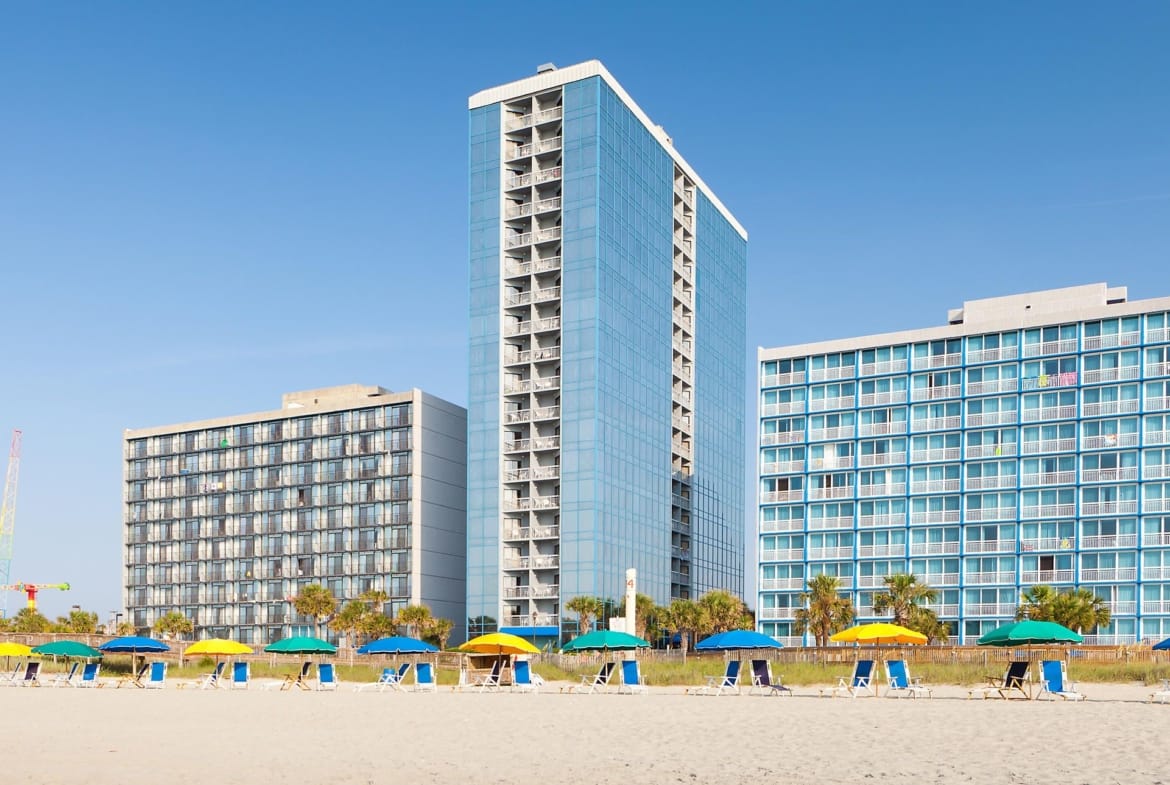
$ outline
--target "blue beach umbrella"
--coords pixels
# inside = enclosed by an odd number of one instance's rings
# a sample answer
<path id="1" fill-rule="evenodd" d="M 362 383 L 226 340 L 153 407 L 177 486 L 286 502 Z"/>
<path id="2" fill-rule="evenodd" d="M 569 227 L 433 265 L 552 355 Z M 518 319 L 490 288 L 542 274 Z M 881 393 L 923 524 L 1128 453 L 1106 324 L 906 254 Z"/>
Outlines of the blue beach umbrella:
<path id="1" fill-rule="evenodd" d="M 438 648 L 433 645 L 414 638 L 402 636 L 394 636 L 382 638 L 368 643 L 356 649 L 358 654 L 413 654 L 437 652 Z"/>
<path id="2" fill-rule="evenodd" d="M 1168 638 L 1152 646 L 1152 650 L 1170 650 L 1170 638 Z"/>
<path id="3" fill-rule="evenodd" d="M 782 648 L 781 644 L 772 637 L 750 630 L 730 630 L 707 638 L 699 642 L 695 647 L 697 651 L 716 651 L 773 648 Z"/>
<path id="4" fill-rule="evenodd" d="M 97 647 L 104 653 L 128 653 L 133 654 L 167 652 L 171 649 L 166 643 L 147 637 L 129 636 L 114 639 Z"/>

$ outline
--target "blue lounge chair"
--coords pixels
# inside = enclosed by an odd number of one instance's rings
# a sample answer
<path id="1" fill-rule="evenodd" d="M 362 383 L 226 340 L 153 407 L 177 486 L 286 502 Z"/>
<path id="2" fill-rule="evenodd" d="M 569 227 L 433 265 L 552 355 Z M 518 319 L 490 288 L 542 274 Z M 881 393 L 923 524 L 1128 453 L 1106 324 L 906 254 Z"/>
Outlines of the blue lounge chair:
<path id="1" fill-rule="evenodd" d="M 160 660 L 149 664 L 149 677 L 144 686 L 148 689 L 162 689 L 165 685 L 166 676 L 168 664 Z"/>
<path id="2" fill-rule="evenodd" d="M 1047 694 L 1053 699 L 1059 697 L 1065 700 L 1080 701 L 1085 700 L 1085 696 L 1077 691 L 1074 684 L 1069 680 L 1067 673 L 1067 664 L 1062 660 L 1043 660 L 1041 664 L 1041 688 L 1037 698 L 1042 698 Z"/>
<path id="3" fill-rule="evenodd" d="M 538 685 L 534 680 L 530 662 L 526 660 L 517 660 L 513 667 L 513 682 L 512 687 L 513 691 L 538 693 Z"/>
<path id="4" fill-rule="evenodd" d="M 906 695 L 913 697 L 931 697 L 931 690 L 911 678 L 907 664 L 904 660 L 886 660 L 885 665 L 887 680 L 886 698 L 895 693 L 900 698 Z"/>
<path id="5" fill-rule="evenodd" d="M 401 691 L 406 675 L 411 667 L 411 663 L 402 663 L 398 669 L 391 667 L 384 668 L 379 678 L 375 682 L 363 684 L 354 687 L 354 691 L 363 691 L 368 688 L 373 688 L 380 692 L 384 691 L 388 688 L 395 690 Z"/>
<path id="6" fill-rule="evenodd" d="M 641 676 L 638 661 L 634 659 L 622 660 L 621 675 L 621 682 L 618 688 L 618 693 L 641 694 L 645 694 L 647 689 Z"/>
<path id="7" fill-rule="evenodd" d="M 491 690 L 498 690 L 500 686 L 501 660 L 497 659 L 493 664 L 492 668 L 489 674 L 478 679 L 473 686 L 481 692 Z"/>
<path id="8" fill-rule="evenodd" d="M 221 661 L 217 663 L 213 671 L 200 679 L 199 684 L 199 689 L 211 689 L 218 688 L 221 676 L 225 667 L 226 663 Z"/>
<path id="9" fill-rule="evenodd" d="M 20 686 L 25 687 L 36 687 L 40 686 L 39 675 L 40 667 L 41 663 L 36 661 L 29 661 L 22 678 L 16 683 Z"/>
<path id="10" fill-rule="evenodd" d="M 80 663 L 74 662 L 71 667 L 67 672 L 55 675 L 50 682 L 50 686 L 55 687 L 62 685 L 71 686 L 74 679 L 80 666 Z"/>
<path id="11" fill-rule="evenodd" d="M 71 686 L 83 688 L 91 688 L 101 686 L 98 676 L 100 672 L 101 663 L 87 663 L 84 667 L 79 681 L 75 683 L 71 683 Z"/>
<path id="12" fill-rule="evenodd" d="M 437 692 L 437 685 L 432 664 L 428 662 L 420 662 L 415 667 L 415 680 L 414 691 Z"/>
<path id="13" fill-rule="evenodd" d="M 248 689 L 250 676 L 250 664 L 246 661 L 237 661 L 233 663 L 232 672 L 232 676 L 230 684 L 230 689 Z"/>
<path id="14" fill-rule="evenodd" d="M 837 686 L 829 688 L 828 692 L 833 698 L 839 693 L 846 693 L 852 698 L 867 694 L 876 697 L 877 693 L 873 683 L 875 664 L 874 660 L 862 659 L 856 661 L 853 672 L 847 680 L 845 677 L 839 678 Z"/>
<path id="15" fill-rule="evenodd" d="M 708 682 L 706 686 L 699 689 L 695 694 L 706 695 L 720 695 L 728 693 L 740 694 L 739 683 L 739 677 L 742 664 L 740 660 L 728 660 L 723 676 L 708 677 Z"/>
<path id="16" fill-rule="evenodd" d="M 334 667 L 332 663 L 319 663 L 317 666 L 317 682 L 316 689 L 319 691 L 332 690 L 336 690 L 338 683 L 335 677 Z"/>
<path id="17" fill-rule="evenodd" d="M 751 661 L 752 675 L 752 685 L 748 695 L 759 693 L 765 695 L 785 695 L 792 696 L 792 689 L 783 685 L 780 678 L 773 678 L 769 660 L 756 660 Z"/>
<path id="18" fill-rule="evenodd" d="M 994 697 L 1008 699 L 1013 696 L 1025 699 L 1031 699 L 1028 680 L 1030 667 L 1029 661 L 1011 661 L 1003 677 L 987 676 L 988 685 L 972 688 L 969 692 L 968 698 L 979 692 L 983 698 Z"/>
<path id="19" fill-rule="evenodd" d="M 597 692 L 606 692 L 616 666 L 614 662 L 603 662 L 597 673 L 593 675 L 588 675 L 582 676 L 580 690 L 581 694 L 591 694 Z"/>

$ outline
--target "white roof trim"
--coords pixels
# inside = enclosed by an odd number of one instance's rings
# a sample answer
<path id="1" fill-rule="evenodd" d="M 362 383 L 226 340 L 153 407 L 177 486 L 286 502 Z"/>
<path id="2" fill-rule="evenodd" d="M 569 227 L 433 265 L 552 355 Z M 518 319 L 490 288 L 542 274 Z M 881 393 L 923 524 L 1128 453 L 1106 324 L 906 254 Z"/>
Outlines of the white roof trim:
<path id="1" fill-rule="evenodd" d="M 610 73 L 599 60 L 592 60 L 532 76 L 478 92 L 469 97 L 468 110 L 503 102 L 591 77 L 600 76 L 671 156 L 674 161 L 693 181 L 745 241 L 749 238 L 747 232 L 732 214 L 677 151 L 663 129 L 654 123 Z"/>

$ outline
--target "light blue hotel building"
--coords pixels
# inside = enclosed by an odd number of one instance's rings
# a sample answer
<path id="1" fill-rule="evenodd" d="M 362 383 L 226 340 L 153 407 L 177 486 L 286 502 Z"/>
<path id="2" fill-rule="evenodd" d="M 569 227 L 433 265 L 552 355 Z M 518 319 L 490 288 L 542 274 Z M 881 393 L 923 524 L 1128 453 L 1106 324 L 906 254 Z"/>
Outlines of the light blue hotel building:
<path id="1" fill-rule="evenodd" d="M 663 604 L 717 587 L 742 593 L 746 366 L 746 232 L 599 61 L 559 69 L 543 65 L 535 76 L 478 93 L 470 98 L 470 371 L 468 473 L 468 634 L 498 629 L 548 642 L 577 626 L 563 607 L 575 595 L 622 598 L 627 567 L 637 569 L 637 589 Z"/>
<path id="2" fill-rule="evenodd" d="M 1022 590 L 1037 584 L 1088 588 L 1106 600 L 1114 617 L 1109 627 L 1087 631 L 1086 643 L 1117 644 L 1170 637 L 1170 297 L 1129 302 L 1125 289 L 1099 284 L 967 302 L 949 314 L 947 326 L 759 351 L 759 569 L 758 622 L 761 631 L 797 645 L 792 621 L 807 579 L 818 574 L 837 575 L 863 620 L 875 620 L 871 604 L 886 574 L 908 571 L 938 590 L 935 612 L 951 623 L 952 640 L 967 642 L 1012 618 Z"/>

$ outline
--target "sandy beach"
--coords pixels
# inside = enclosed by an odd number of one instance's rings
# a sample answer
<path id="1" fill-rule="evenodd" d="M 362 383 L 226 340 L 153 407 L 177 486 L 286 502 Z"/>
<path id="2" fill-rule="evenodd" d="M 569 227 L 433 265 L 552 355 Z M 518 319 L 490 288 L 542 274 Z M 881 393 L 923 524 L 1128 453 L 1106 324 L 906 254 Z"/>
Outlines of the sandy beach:
<path id="1" fill-rule="evenodd" d="M 1165 736 L 1170 706 L 1144 703 L 1152 688 L 1136 685 L 1082 685 L 1090 700 L 1083 703 L 967 700 L 965 688 L 939 686 L 933 699 L 820 698 L 814 688 L 798 688 L 796 697 L 684 695 L 678 688 L 651 688 L 649 695 L 579 695 L 559 691 L 569 685 L 547 684 L 539 694 L 453 692 L 444 687 L 436 694 L 357 692 L 344 683 L 338 692 L 202 691 L 191 689 L 1 689 L 0 702 L 7 718 L 5 780 L 14 783 L 79 783 L 104 784 L 305 782 L 310 783 L 622 783 L 854 783 L 868 781 L 948 783 L 1157 783 L 1167 781 Z"/>

